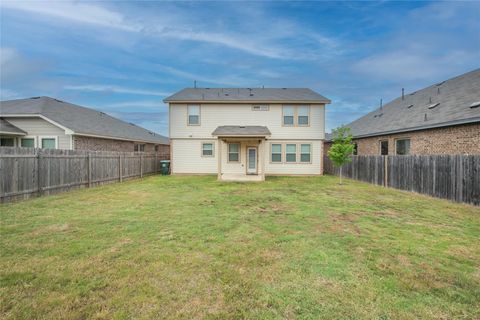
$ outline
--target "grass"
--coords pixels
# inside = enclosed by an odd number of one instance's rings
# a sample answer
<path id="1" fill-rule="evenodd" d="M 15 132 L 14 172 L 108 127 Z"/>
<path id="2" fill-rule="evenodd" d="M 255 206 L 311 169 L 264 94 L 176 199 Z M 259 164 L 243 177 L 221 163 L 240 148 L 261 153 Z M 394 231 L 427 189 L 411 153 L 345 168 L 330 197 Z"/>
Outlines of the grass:
<path id="1" fill-rule="evenodd" d="M 196 318 L 219 319 L 231 318 L 260 319 L 424 319 L 480 318 L 480 208 L 350 181 L 340 187 L 336 177 L 293 178 L 269 178 L 265 183 L 219 183 L 212 177 L 156 177 L 56 195 L 1 206 L 0 318 L 7 319 L 111 319 L 150 318 L 189 319 Z"/>

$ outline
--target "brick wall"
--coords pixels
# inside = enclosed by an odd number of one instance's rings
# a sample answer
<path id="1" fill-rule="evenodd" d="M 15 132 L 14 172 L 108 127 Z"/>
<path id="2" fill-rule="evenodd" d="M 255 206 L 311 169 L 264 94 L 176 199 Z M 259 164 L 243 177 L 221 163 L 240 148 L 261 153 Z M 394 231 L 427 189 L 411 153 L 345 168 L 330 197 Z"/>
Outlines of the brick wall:
<path id="1" fill-rule="evenodd" d="M 82 136 L 78 136 L 74 135 L 74 149 L 77 150 L 107 151 L 126 152 L 134 152 L 134 141 L 128 141 L 108 139 L 91 137 Z M 158 145 L 158 155 L 163 158 L 169 158 L 170 146 L 168 145 Z M 146 143 L 145 152 L 151 153 L 155 152 L 155 145 Z"/>
<path id="2" fill-rule="evenodd" d="M 353 140 L 357 143 L 358 155 L 376 155 L 380 154 L 380 140 L 388 140 L 389 154 L 394 156 L 395 152 L 395 140 L 405 138 L 410 138 L 410 154 L 426 155 L 431 154 L 480 154 L 480 122 L 474 124 L 470 124 L 439 128 L 388 135 L 364 138 Z M 325 155 L 332 144 L 326 141 L 325 146 Z"/>

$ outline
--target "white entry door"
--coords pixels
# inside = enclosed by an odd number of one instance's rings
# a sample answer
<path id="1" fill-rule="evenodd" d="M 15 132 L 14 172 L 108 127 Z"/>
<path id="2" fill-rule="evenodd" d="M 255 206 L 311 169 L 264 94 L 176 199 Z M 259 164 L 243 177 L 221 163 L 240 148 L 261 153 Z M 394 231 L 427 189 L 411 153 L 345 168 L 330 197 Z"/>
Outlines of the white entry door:
<path id="1" fill-rule="evenodd" d="M 257 174 L 257 148 L 255 147 L 248 147 L 247 150 L 247 174 Z"/>

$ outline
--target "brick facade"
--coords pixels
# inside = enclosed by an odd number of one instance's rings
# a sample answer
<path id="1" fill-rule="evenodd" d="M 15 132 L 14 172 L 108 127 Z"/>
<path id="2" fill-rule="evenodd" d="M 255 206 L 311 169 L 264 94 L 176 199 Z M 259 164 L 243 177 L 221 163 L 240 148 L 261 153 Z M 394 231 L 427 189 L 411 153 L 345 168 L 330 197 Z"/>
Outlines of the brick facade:
<path id="1" fill-rule="evenodd" d="M 127 141 L 110 139 L 98 138 L 94 137 L 78 136 L 73 136 L 74 142 L 74 149 L 77 150 L 105 151 L 128 152 L 134 152 L 134 148 L 135 142 L 131 141 Z M 170 145 L 158 145 L 158 155 L 163 158 L 169 158 L 170 149 Z M 145 143 L 145 152 L 150 153 L 155 152 L 155 145 L 150 143 Z"/>
<path id="2" fill-rule="evenodd" d="M 384 140 L 388 140 L 388 147 L 389 155 L 395 155 L 395 140 L 406 138 L 410 139 L 410 154 L 424 155 L 437 154 L 480 154 L 480 123 L 476 123 L 440 128 L 439 128 L 388 135 L 354 139 L 357 144 L 358 155 L 380 155 L 380 141 Z M 324 150 L 326 155 L 332 143 L 326 141 Z"/>

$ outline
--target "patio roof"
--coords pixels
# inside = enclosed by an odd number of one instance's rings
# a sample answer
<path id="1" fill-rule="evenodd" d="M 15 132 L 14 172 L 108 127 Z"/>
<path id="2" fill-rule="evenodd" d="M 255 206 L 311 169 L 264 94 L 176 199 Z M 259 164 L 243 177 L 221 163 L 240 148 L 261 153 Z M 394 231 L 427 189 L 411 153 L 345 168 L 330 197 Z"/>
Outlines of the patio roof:
<path id="1" fill-rule="evenodd" d="M 212 133 L 213 136 L 224 137 L 266 137 L 272 134 L 266 126 L 218 126 Z"/>

